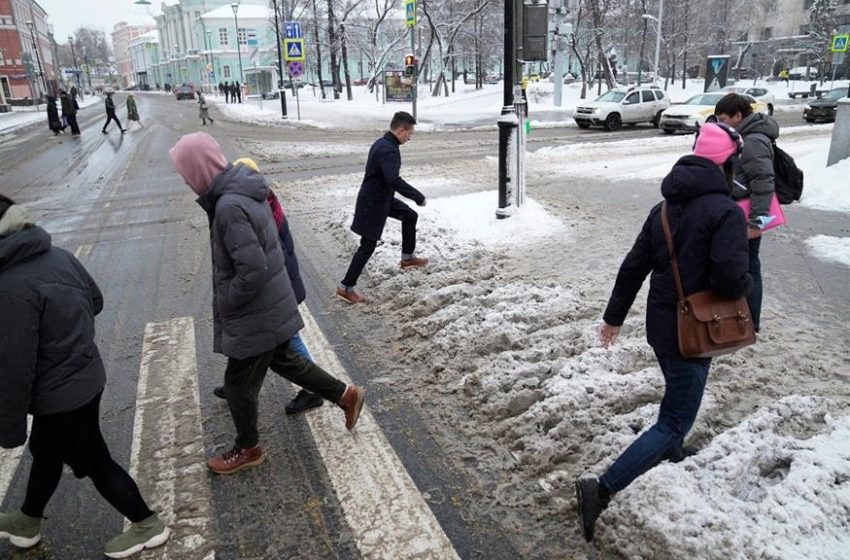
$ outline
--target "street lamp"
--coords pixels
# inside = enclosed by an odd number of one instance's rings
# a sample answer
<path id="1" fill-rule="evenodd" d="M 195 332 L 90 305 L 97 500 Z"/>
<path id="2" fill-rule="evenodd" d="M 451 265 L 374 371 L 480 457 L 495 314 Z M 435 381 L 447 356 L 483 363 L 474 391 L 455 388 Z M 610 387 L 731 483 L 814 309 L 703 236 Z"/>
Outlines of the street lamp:
<path id="1" fill-rule="evenodd" d="M 75 79 L 79 95 L 81 100 L 85 99 L 84 98 L 82 92 L 82 88 L 80 82 L 80 71 L 77 62 L 74 46 L 74 40 L 73 36 L 69 35 L 68 38 L 69 44 L 71 48 L 74 65 L 74 71 Z"/>
<path id="2" fill-rule="evenodd" d="M 39 50 L 36 44 L 35 35 L 35 27 L 33 21 L 29 20 L 25 22 L 30 31 L 31 35 L 33 49 L 35 52 L 38 64 L 39 75 L 41 79 L 43 87 L 45 94 L 48 90 L 44 76 L 40 60 Z"/>
<path id="3" fill-rule="evenodd" d="M 281 42 L 280 33 L 280 29 L 278 21 L 278 13 L 277 0 L 273 0 L 275 16 L 275 29 L 276 33 L 278 58 L 277 63 L 279 76 L 278 89 L 281 101 L 282 118 L 287 118 L 286 95 L 284 87 L 284 78 L 282 62 Z"/>
<path id="4" fill-rule="evenodd" d="M 92 90 L 90 74 L 90 68 L 87 57 L 87 50 L 85 45 L 84 44 L 83 49 L 84 63 L 86 67 L 86 71 L 87 77 L 88 87 L 91 93 Z"/>
<path id="5" fill-rule="evenodd" d="M 209 47 L 209 61 L 210 67 L 207 72 L 208 80 L 211 84 L 211 88 L 215 87 L 213 83 L 215 79 L 215 63 L 214 56 L 212 52 L 212 30 L 205 30 L 205 34 Z"/>
<path id="6" fill-rule="evenodd" d="M 244 81 L 244 77 L 242 65 L 241 52 L 241 47 L 239 39 L 239 32 L 237 14 L 239 6 L 239 2 L 232 2 L 231 6 L 234 14 L 234 18 L 236 33 L 236 44 L 238 55 L 239 64 L 240 72 L 240 88 Z"/>
<path id="7" fill-rule="evenodd" d="M 655 69 L 655 80 L 658 81 L 660 73 L 659 72 L 659 65 L 660 51 L 662 32 L 662 24 L 664 0 L 660 0 L 658 17 L 643 13 L 642 18 L 654 21 L 657 23 L 657 31 L 655 55 L 655 59 L 654 63 Z"/>

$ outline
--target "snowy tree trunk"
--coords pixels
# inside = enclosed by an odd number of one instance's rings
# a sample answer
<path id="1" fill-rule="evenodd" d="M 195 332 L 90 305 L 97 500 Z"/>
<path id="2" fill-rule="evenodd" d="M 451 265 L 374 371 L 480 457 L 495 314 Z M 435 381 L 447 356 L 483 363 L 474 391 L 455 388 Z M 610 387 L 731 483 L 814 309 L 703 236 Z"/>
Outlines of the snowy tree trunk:
<path id="1" fill-rule="evenodd" d="M 312 0 L 312 4 L 314 28 L 314 36 L 317 55 L 317 73 L 322 99 L 326 99 L 326 94 L 324 88 L 323 82 L 322 59 L 320 39 L 319 28 L 319 22 L 316 4 L 316 0 Z"/>

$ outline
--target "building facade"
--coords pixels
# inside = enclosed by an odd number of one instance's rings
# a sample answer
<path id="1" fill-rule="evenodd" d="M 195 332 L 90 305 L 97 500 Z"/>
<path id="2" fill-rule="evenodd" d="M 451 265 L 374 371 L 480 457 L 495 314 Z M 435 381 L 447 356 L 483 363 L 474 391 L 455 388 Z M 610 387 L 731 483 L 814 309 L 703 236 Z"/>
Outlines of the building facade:
<path id="1" fill-rule="evenodd" d="M 116 70 L 119 75 L 120 87 L 127 87 L 136 83 L 130 57 L 129 46 L 131 42 L 140 36 L 156 29 L 154 23 L 146 24 L 134 23 L 133 25 L 123 21 L 115 24 L 112 33 L 112 44 L 115 61 Z"/>
<path id="2" fill-rule="evenodd" d="M 162 86 L 164 81 L 159 72 L 159 39 L 158 32 L 154 29 L 130 41 L 128 48 L 131 70 L 131 85 L 137 85 L 141 89 L 145 90 Z"/>
<path id="3" fill-rule="evenodd" d="M 55 50 L 47 14 L 43 8 L 34 0 L 0 0 L 0 106 L 6 107 L 10 105 L 27 103 L 58 91 L 59 85 L 55 63 Z"/>

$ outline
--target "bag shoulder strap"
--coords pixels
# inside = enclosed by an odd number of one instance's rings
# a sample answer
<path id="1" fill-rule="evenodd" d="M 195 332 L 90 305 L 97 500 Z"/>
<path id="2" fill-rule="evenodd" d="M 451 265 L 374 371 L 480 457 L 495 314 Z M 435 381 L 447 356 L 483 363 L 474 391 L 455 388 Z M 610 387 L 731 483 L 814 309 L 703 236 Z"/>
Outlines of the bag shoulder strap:
<path id="1" fill-rule="evenodd" d="M 682 286 L 677 258 L 674 246 L 667 213 L 667 202 L 666 200 L 662 202 L 661 211 L 661 218 L 662 226 L 671 260 L 671 266 L 677 291 L 679 297 L 679 301 L 684 301 L 685 299 Z"/>

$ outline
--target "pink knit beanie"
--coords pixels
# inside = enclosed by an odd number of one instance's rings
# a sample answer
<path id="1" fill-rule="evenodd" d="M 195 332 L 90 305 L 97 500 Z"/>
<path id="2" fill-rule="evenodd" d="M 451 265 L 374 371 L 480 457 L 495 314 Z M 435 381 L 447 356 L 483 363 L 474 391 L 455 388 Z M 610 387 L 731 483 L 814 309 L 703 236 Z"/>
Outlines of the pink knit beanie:
<path id="1" fill-rule="evenodd" d="M 728 132 L 714 123 L 708 123 L 700 127 L 697 138 L 694 145 L 693 151 L 694 155 L 708 159 L 717 165 L 723 165 L 737 150 L 737 145 Z"/>

